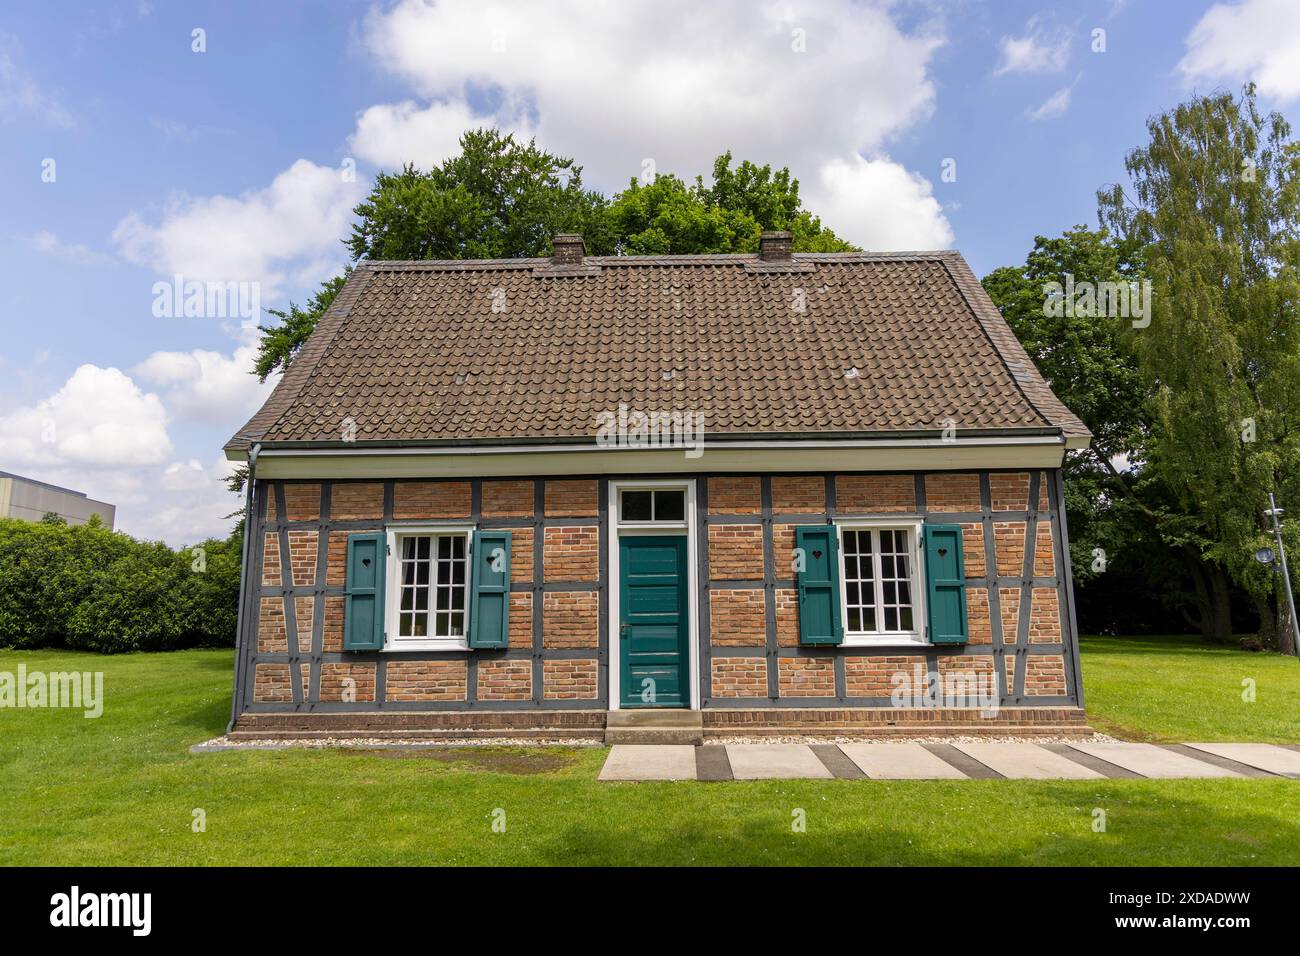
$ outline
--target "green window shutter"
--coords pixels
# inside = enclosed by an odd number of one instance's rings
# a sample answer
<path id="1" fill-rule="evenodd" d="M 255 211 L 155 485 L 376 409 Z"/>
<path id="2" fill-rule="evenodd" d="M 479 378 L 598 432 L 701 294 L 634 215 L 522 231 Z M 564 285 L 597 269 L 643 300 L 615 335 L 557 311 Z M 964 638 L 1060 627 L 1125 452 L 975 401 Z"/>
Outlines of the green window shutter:
<path id="1" fill-rule="evenodd" d="M 960 525 L 926 524 L 924 528 L 929 641 L 934 644 L 965 644 L 968 638 L 962 530 Z"/>
<path id="2" fill-rule="evenodd" d="M 823 645 L 839 645 L 843 639 L 841 619 L 840 584 L 840 567 L 837 531 L 834 525 L 795 527 L 796 547 L 802 555 L 802 570 L 797 573 L 800 640 L 802 644 Z"/>
<path id="3" fill-rule="evenodd" d="M 384 645 L 385 572 L 387 553 L 386 534 L 382 533 L 349 535 L 347 542 L 344 637 L 344 651 L 380 650 Z"/>
<path id="4" fill-rule="evenodd" d="M 504 648 L 508 646 L 511 532 L 499 530 L 474 531 L 472 551 L 473 568 L 471 582 L 469 626 L 469 647 L 474 648 Z"/>

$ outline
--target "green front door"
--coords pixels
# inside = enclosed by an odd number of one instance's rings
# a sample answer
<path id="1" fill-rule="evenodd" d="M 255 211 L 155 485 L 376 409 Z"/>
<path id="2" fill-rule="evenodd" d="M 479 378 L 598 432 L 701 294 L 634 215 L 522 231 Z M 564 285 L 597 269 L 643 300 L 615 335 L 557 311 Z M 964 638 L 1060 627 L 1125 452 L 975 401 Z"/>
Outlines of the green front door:
<path id="1" fill-rule="evenodd" d="M 687 540 L 685 535 L 624 535 L 619 537 L 619 613 L 620 707 L 689 707 L 688 595 Z"/>

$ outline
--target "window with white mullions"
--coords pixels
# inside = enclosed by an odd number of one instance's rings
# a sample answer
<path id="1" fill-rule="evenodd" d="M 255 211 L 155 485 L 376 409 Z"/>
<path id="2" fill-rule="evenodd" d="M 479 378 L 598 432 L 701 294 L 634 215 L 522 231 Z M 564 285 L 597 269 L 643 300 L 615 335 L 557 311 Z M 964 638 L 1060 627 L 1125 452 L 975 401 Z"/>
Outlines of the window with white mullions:
<path id="1" fill-rule="evenodd" d="M 914 634 L 913 578 L 914 570 L 912 532 L 899 528 L 845 528 L 842 533 L 842 555 L 846 628 L 851 635 Z"/>
<path id="2" fill-rule="evenodd" d="M 405 535 L 398 536 L 400 601 L 398 615 L 398 639 L 422 639 L 442 637 L 459 638 L 465 634 L 466 583 L 467 578 L 466 537 L 463 533 L 451 534 Z"/>

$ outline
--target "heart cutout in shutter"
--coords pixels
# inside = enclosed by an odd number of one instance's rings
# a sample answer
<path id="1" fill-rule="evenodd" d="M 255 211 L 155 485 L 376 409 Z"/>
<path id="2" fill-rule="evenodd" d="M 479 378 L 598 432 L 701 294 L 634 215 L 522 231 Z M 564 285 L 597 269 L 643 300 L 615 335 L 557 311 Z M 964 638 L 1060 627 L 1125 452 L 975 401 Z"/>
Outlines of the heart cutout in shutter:
<path id="1" fill-rule="evenodd" d="M 371 563 L 371 559 L 367 558 L 363 558 L 362 561 L 363 566 L 368 568 Z"/>
<path id="2" fill-rule="evenodd" d="M 945 556 L 948 552 L 948 548 L 942 548 L 942 547 L 938 549 L 938 553 L 941 557 Z"/>
<path id="3" fill-rule="evenodd" d="M 814 559 L 819 559 L 822 555 L 822 550 L 815 550 L 812 552 Z"/>

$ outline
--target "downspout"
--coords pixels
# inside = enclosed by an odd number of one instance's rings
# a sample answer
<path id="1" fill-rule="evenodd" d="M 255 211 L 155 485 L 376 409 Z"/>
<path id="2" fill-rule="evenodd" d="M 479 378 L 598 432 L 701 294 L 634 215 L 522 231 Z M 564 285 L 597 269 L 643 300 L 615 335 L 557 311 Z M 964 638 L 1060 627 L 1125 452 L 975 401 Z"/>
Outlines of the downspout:
<path id="1" fill-rule="evenodd" d="M 254 534 L 253 521 L 253 511 L 256 459 L 260 450 L 260 443 L 255 443 L 250 449 L 248 457 L 248 475 L 246 481 L 246 494 L 245 517 L 241 550 L 241 566 L 235 652 L 236 656 L 232 691 L 231 714 L 225 733 L 229 734 L 233 729 L 238 716 L 244 669 L 244 638 L 245 610 L 248 600 L 248 580 Z"/>

